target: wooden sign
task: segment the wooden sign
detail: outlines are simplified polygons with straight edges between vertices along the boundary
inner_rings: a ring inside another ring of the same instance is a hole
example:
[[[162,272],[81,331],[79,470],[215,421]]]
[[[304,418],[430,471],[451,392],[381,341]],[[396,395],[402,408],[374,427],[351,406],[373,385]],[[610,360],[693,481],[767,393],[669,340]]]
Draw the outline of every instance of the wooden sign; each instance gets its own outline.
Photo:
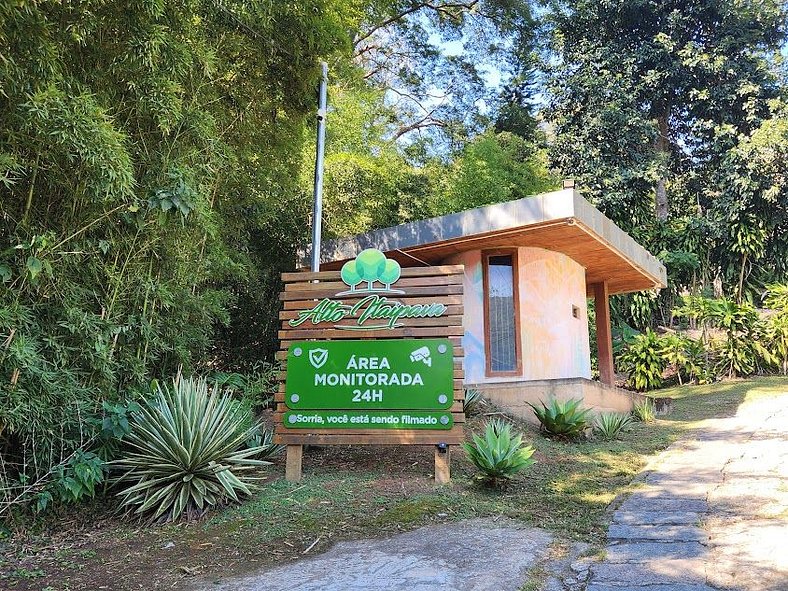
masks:
[[[463,442],[464,400],[462,359],[463,311],[463,265],[403,268],[375,249],[367,249],[340,271],[283,273],[282,302],[279,358],[283,368],[275,401],[275,442],[287,445],[287,480],[297,481],[301,478],[302,445],[308,444],[390,445],[395,444],[435,445],[436,482],[448,482],[450,446]]]

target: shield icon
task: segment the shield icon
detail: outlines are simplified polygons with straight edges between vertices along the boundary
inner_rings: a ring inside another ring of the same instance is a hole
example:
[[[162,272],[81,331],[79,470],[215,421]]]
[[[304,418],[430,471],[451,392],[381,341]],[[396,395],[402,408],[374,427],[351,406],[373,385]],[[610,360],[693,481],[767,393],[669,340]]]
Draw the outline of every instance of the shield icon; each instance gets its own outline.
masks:
[[[328,359],[328,350],[319,348],[309,350],[309,360],[311,364],[315,369],[319,369],[325,364]]]

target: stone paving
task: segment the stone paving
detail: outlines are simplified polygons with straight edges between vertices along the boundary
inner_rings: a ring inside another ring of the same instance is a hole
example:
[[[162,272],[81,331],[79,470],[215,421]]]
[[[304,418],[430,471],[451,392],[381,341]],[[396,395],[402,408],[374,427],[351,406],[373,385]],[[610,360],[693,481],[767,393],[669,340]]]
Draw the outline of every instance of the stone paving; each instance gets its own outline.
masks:
[[[742,405],[734,417],[703,421],[699,428],[655,458],[642,477],[643,486],[618,506],[612,517],[604,558],[597,562],[586,556],[587,545],[565,543],[546,532],[503,519],[476,520],[427,527],[388,538],[339,543],[325,553],[242,578],[202,581],[191,588],[233,591],[520,591],[529,581],[529,570],[544,573],[542,591],[714,591],[722,588],[749,591],[788,591],[788,396],[762,399]]]
[[[227,591],[474,591],[518,591],[528,578],[528,571],[545,557],[553,540],[551,535],[539,529],[527,528],[512,521],[475,520],[428,527],[384,539],[366,540],[339,543],[323,554],[269,570],[254,576],[224,581],[203,582],[195,588]]]
[[[710,591],[716,589],[739,589],[745,591],[788,591],[788,396],[758,400],[742,405],[734,417],[704,421],[694,435],[673,445],[653,462],[643,479],[643,486],[622,503],[615,512],[608,533],[609,543],[603,560],[592,565],[587,591]]]

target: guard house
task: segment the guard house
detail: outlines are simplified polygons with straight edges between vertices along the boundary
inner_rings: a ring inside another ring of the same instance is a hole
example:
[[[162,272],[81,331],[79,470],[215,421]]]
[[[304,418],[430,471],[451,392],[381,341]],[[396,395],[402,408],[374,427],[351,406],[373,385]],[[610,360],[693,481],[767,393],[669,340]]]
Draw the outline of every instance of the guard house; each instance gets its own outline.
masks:
[[[464,320],[465,386],[482,390],[485,396],[511,411],[533,421],[533,413],[527,405],[554,396],[561,399],[584,397],[584,405],[599,410],[627,411],[632,407],[632,395],[615,387],[608,297],[612,295],[666,287],[666,269],[657,259],[582,197],[573,187],[566,189],[325,242],[321,250],[321,269],[335,271],[365,248],[376,247],[405,267],[456,264],[464,264]],[[595,302],[600,381],[591,380],[588,304],[590,298]]]

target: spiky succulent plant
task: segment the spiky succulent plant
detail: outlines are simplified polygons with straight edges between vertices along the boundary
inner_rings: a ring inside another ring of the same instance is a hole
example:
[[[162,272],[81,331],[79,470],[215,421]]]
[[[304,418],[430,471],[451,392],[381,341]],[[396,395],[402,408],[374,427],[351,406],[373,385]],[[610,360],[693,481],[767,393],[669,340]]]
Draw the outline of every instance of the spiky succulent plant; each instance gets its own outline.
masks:
[[[618,413],[602,413],[597,416],[594,421],[594,430],[602,439],[609,440],[615,439],[635,420],[630,414]]]
[[[248,447],[246,443],[258,433],[258,426],[250,423],[247,411],[229,395],[221,393],[217,384],[210,391],[205,379],[177,377],[171,387],[159,386],[156,394],[131,417],[129,434],[123,439],[124,447],[121,458],[112,463],[114,469],[122,473],[115,481],[121,488],[122,506],[155,520],[174,520],[185,514],[191,516],[200,514],[215,505],[228,499],[239,501],[239,495],[251,495],[254,478],[249,474],[269,462],[256,459],[264,450],[261,446]]]
[[[475,466],[480,470],[482,480],[489,484],[494,485],[508,480],[517,473],[531,465],[535,462],[531,457],[535,451],[532,447],[523,445],[521,434],[513,435],[511,425],[499,419],[492,419],[486,423],[484,437],[473,434],[473,443],[463,442],[462,446]]]
[[[588,420],[589,409],[580,409],[583,399],[571,399],[563,401],[552,398],[546,404],[542,401],[542,409],[529,403],[540,423],[542,431],[548,436],[569,439],[575,438],[581,435],[589,425]]]

